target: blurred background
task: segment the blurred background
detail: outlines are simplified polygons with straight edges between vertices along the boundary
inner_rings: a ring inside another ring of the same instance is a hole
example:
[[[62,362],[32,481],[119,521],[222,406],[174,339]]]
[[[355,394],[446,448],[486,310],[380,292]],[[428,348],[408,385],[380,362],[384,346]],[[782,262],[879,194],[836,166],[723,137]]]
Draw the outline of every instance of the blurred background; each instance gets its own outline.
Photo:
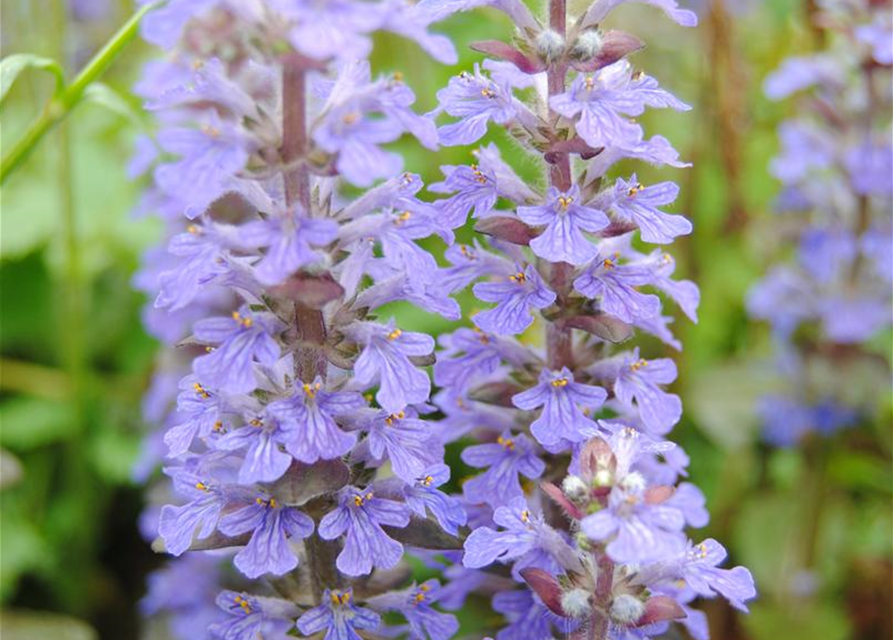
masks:
[[[744,296],[777,253],[772,205],[779,188],[766,169],[778,146],[775,129],[793,105],[766,101],[761,82],[786,56],[815,50],[821,43],[808,22],[809,0],[692,0],[702,25],[694,30],[680,29],[648,7],[630,6],[612,16],[612,28],[628,28],[650,44],[632,60],[696,109],[688,114],[652,112],[643,118],[647,132],[664,134],[694,167],[674,175],[683,188],[677,207],[695,222],[695,234],[675,244],[681,272],[701,286],[700,324],[681,322],[674,329],[684,345],[675,391],[682,396],[687,412],[672,436],[691,455],[691,478],[706,492],[713,521],[703,534],[724,541],[735,563],[751,567],[761,593],[749,616],[740,616],[719,602],[706,604],[716,640],[889,640],[893,635],[893,475],[891,468],[893,402],[888,384],[882,384],[877,417],[828,438],[811,440],[794,449],[771,449],[761,443],[756,400],[775,385],[767,326],[748,320]],[[138,607],[147,574],[162,563],[137,533],[145,486],[133,478],[147,426],[140,408],[158,345],[141,330],[140,311],[145,301],[130,285],[142,251],[157,239],[157,226],[136,214],[142,185],[125,177],[134,138],[152,127],[130,90],[152,50],[135,40],[103,79],[121,99],[87,101],[47,138],[0,190],[0,555],[0,599],[3,640],[131,640],[141,637]],[[133,2],[121,0],[1,0],[2,56],[27,51],[60,60],[70,78],[133,12]],[[425,112],[435,106],[434,94],[455,73],[479,60],[466,44],[510,35],[509,24],[496,13],[480,11],[455,17],[443,26],[464,53],[457,68],[440,67],[405,40],[378,40],[372,68],[402,71]],[[53,90],[52,76],[31,70],[22,74],[2,103],[0,137],[4,155],[43,106]],[[440,177],[437,164],[468,163],[467,150],[443,149],[436,164],[430,154],[406,143],[406,167],[430,183]],[[404,323],[435,334],[450,328],[450,323],[403,308]],[[639,177],[669,179],[666,173],[647,168]],[[859,388],[865,381],[848,377],[839,382]],[[889,335],[878,346],[890,355]]]

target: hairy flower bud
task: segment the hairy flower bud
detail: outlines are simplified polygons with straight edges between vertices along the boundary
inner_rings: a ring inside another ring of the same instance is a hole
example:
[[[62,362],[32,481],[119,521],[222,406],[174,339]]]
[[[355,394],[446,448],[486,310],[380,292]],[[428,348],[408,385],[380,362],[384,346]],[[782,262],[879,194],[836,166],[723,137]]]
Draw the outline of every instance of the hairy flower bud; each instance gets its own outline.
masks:
[[[579,501],[585,498],[589,494],[589,489],[584,481],[579,477],[574,475],[570,475],[565,477],[562,483],[562,488],[567,497],[574,501]]]
[[[620,594],[614,598],[611,604],[609,613],[612,619],[619,624],[624,625],[628,625],[633,623],[639,619],[645,612],[645,605],[643,601],[636,597],[629,594]]]
[[[591,595],[588,591],[578,588],[564,592],[561,597],[561,607],[568,617],[581,619],[588,615],[591,610]]]
[[[604,43],[603,37],[597,29],[588,29],[579,34],[570,49],[570,55],[572,59],[582,62],[588,61],[598,55],[602,48]]]
[[[564,54],[565,48],[565,38],[552,29],[545,29],[537,35],[535,42],[537,53],[541,59],[547,63],[551,63],[558,59]]]

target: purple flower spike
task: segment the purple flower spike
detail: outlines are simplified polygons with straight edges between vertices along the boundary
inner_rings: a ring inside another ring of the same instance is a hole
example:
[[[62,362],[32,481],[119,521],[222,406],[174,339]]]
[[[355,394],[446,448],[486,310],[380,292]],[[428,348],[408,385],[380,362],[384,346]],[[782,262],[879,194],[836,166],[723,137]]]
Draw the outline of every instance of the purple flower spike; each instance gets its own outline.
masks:
[[[636,288],[645,285],[652,284],[655,278],[651,270],[643,266],[628,264],[618,264],[610,257],[593,261],[583,274],[574,281],[574,289],[589,298],[599,300],[599,309],[628,323],[643,319],[649,319],[659,314],[661,306],[660,299],[655,295],[642,293]]]
[[[584,431],[597,429],[595,424],[580,408],[595,409],[601,406],[607,398],[607,392],[600,387],[575,382],[573,374],[565,367],[559,372],[544,370],[540,373],[538,385],[512,397],[512,402],[516,407],[526,410],[533,410],[542,406],[542,414],[530,425],[533,436],[544,446],[554,445],[563,440],[574,443],[579,442],[587,437]]]
[[[292,461],[292,457],[282,449],[288,440],[288,435],[272,415],[259,416],[254,416],[247,419],[247,424],[226,434],[214,443],[215,448],[226,451],[237,451],[244,450],[244,458],[239,474],[239,483],[247,485],[259,482],[273,482],[282,476],[288,469]]]
[[[234,561],[237,568],[247,577],[254,578],[267,574],[282,575],[298,566],[298,559],[288,543],[288,537],[306,538],[313,532],[314,524],[311,518],[297,509],[280,505],[274,498],[262,494],[251,503],[221,518],[219,526],[221,532],[232,536],[252,532],[249,543],[235,557]]]
[[[261,637],[266,638],[277,638],[286,634],[292,625],[292,620],[298,611],[296,606],[284,600],[260,597],[231,591],[223,591],[216,597],[216,605],[229,616],[225,621],[211,625],[209,629],[214,638],[225,640],[256,640]]]
[[[435,193],[455,193],[451,197],[438,201],[437,205],[449,227],[453,228],[463,225],[466,221],[468,213],[472,211],[475,218],[482,218],[492,211],[498,199],[498,195],[494,176],[483,170],[476,163],[469,166],[441,166],[446,177],[443,182],[429,185],[428,190]]]
[[[505,335],[511,335],[521,333],[533,323],[532,309],[543,309],[556,301],[556,294],[547,287],[533,265],[529,266],[506,278],[506,282],[486,282],[476,284],[473,288],[474,295],[483,301],[496,303],[496,307],[476,314],[471,320],[484,332]]]
[[[375,398],[385,410],[391,413],[397,413],[409,405],[425,402],[430,392],[430,381],[427,375],[412,364],[409,356],[426,356],[433,352],[435,344],[431,337],[421,333],[405,332],[396,328],[392,319],[387,325],[369,322],[357,322],[347,328],[347,332],[364,348],[355,365],[355,379],[359,384],[370,385],[377,381],[380,386]]]
[[[603,211],[585,206],[580,203],[580,191],[578,185],[573,185],[569,191],[564,193],[553,187],[548,190],[545,204],[540,206],[526,207],[518,207],[517,212],[519,218],[530,225],[546,227],[544,233],[530,241],[530,247],[537,256],[555,262],[565,262],[576,265],[582,265],[593,259],[598,253],[596,246],[584,236],[583,232],[595,233],[608,226],[610,221]]]
[[[404,527],[409,523],[409,514],[404,504],[374,496],[372,489],[362,490],[355,487],[345,487],[340,493],[339,507],[324,516],[319,525],[319,535],[324,539],[331,540],[344,536],[344,547],[335,562],[340,572],[350,576],[368,575],[373,568],[390,569],[398,563],[403,553],[403,546],[385,533],[381,525]]]
[[[321,378],[317,377],[312,384],[297,381],[294,388],[301,389],[289,398],[272,402],[267,408],[267,413],[278,420],[287,451],[296,459],[309,465],[320,459],[336,459],[348,453],[356,443],[356,435],[342,431],[334,419],[356,411],[366,405],[360,394],[355,392],[333,392],[325,390]]]
[[[206,355],[198,357],[194,362],[194,370],[199,381],[210,388],[231,393],[249,393],[258,386],[254,371],[255,360],[266,367],[272,366],[280,356],[280,348],[273,336],[280,328],[279,322],[272,314],[251,312],[246,304],[228,317],[210,318],[198,321],[194,328],[195,338],[202,342],[218,345]]]
[[[507,431],[497,438],[496,442],[471,446],[462,451],[462,460],[471,466],[479,468],[488,468],[485,472],[465,482],[463,486],[464,495],[470,503],[486,503],[495,507],[508,503],[514,498],[523,496],[519,475],[532,479],[540,477],[545,469],[545,463],[536,456],[533,443],[523,434],[513,435]]]
[[[352,589],[341,591],[327,589],[324,593],[322,603],[302,614],[296,624],[298,631],[304,636],[314,635],[325,630],[324,640],[362,640],[355,630],[375,630],[380,626],[381,622],[380,616],[371,610],[354,605]]]
[[[638,182],[634,173],[628,181],[618,178],[613,191],[610,212],[620,220],[633,223],[640,229],[641,237],[645,242],[664,244],[672,242],[676,237],[692,233],[692,224],[681,215],[670,215],[661,211],[657,208],[671,203],[676,199],[679,189],[675,183],[666,182],[647,187]]]
[[[228,501],[227,486],[218,480],[218,476],[212,472],[205,474],[191,468],[181,468],[171,472],[178,492],[191,500],[182,506],[166,505],[162,507],[157,531],[164,541],[167,552],[175,556],[179,556],[189,549],[194,539],[205,539],[215,531],[222,512]]]

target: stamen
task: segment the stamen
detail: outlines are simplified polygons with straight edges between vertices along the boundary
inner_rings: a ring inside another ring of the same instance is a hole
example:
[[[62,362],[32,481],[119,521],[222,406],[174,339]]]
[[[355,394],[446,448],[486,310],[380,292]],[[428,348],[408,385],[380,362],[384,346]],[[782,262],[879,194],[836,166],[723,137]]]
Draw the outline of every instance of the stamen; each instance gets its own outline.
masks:
[[[566,387],[569,383],[569,379],[562,377],[551,381],[551,386],[557,388],[561,388]]]
[[[509,280],[520,284],[526,282],[527,278],[525,273],[518,271],[515,275],[509,276]]]
[[[387,337],[388,339],[392,341],[398,339],[402,334],[402,330],[398,329],[395,329],[389,333]]]
[[[514,449],[515,444],[512,438],[505,438],[500,435],[497,439],[497,443],[501,445],[506,449],[510,451]]]

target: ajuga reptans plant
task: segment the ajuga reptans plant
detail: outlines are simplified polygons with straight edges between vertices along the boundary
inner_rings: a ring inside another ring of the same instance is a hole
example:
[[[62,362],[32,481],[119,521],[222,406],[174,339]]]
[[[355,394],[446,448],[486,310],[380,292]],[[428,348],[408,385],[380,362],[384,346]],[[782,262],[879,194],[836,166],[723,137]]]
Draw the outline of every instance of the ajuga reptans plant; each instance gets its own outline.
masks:
[[[793,258],[771,267],[762,281],[750,291],[748,305],[751,316],[771,323],[778,372],[785,382],[779,391],[763,398],[760,407],[767,441],[778,446],[794,446],[810,434],[828,434],[876,416],[879,399],[890,387],[889,334],[893,320],[893,148],[891,122],[891,66],[893,62],[893,13],[889,2],[845,1],[825,2],[813,17],[827,45],[814,55],[790,58],[765,81],[766,96],[778,101],[798,94],[794,113],[779,126],[780,153],[773,159],[769,170],[782,184],[775,227],[782,230],[783,241],[796,247]]]
[[[638,328],[679,349],[662,306],[668,297],[694,320],[699,296],[693,283],[671,279],[674,260],[659,247],[692,230],[686,218],[660,210],[677,197],[673,182],[643,185],[634,174],[607,179],[607,171],[623,158],[683,167],[666,138],[645,136],[635,120],[647,106],[688,109],[625,59],[643,44],[632,35],[599,28],[618,1],[599,1],[573,20],[556,0],[542,23],[520,2],[489,2],[516,22],[514,43],[481,42],[474,47],[497,58],[455,78],[439,93],[440,109],[425,117],[412,112],[413,94],[399,76],[374,77],[366,60],[374,31],[391,31],[412,39],[440,62],[456,60],[451,43],[427,27],[450,14],[488,3],[426,0],[419,3],[279,0],[173,0],[147,17],[143,35],[167,53],[148,67],[137,89],[160,122],[154,141],[140,140],[133,174],[153,169],[143,208],[164,220],[168,241],[148,254],[136,284],[154,296],[144,318],[151,332],[176,348],[165,351],[144,409],[165,427],[147,441],[143,473],[162,455],[170,482],[155,486],[158,505],[145,515],[146,534],[176,559],[153,577],[145,611],[167,613],[172,633],[184,639],[267,640],[291,636],[451,638],[459,631],[455,611],[472,591],[489,595],[504,624],[497,638],[541,640],[557,633],[601,640],[652,636],[679,619],[698,638],[707,636],[705,617],[689,606],[696,597],[722,595],[740,609],[755,590],[746,568],[719,569],[726,552],[715,540],[692,543],[682,531],[707,523],[703,495],[684,481],[687,456],[663,438],[680,418],[681,400],[663,389],[677,375],[671,359],[649,357],[627,341]],[[429,189],[446,196],[432,204],[417,197],[423,185],[385,145],[408,133],[428,148],[477,143],[492,122],[505,128],[549,176],[544,186],[522,182],[493,145],[478,148],[474,165],[443,167],[445,180]],[[424,367],[434,363],[435,340],[375,312],[396,299],[457,321],[462,312],[450,295],[472,284],[475,296],[487,306],[470,318],[474,326],[445,335],[433,369],[437,398]],[[443,447],[462,438],[464,463],[480,470],[455,497],[440,490],[450,478]],[[402,558],[410,552],[443,572],[444,581],[412,582]],[[470,213],[487,241],[454,245],[452,229],[464,225]],[[436,235],[449,245],[443,267],[414,241]],[[693,26],[694,16],[669,2],[653,2],[682,25]]]

